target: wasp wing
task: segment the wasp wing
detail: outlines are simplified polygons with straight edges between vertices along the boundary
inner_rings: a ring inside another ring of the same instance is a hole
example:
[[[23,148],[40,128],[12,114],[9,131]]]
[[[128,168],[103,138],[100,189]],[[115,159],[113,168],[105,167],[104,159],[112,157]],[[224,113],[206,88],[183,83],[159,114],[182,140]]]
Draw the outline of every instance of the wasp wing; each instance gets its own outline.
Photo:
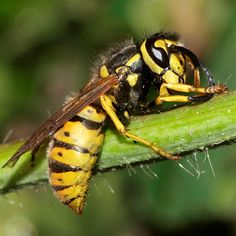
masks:
[[[35,131],[32,134],[28,139],[3,166],[4,167],[8,166],[13,167],[16,163],[22,154],[26,153],[25,152],[37,150],[44,141],[49,136],[56,132],[66,121],[70,120],[73,116],[81,111],[88,105],[95,101],[100,96],[111,88],[112,85],[116,84],[118,80],[115,75],[111,75],[106,78],[92,81],[83,88],[80,91],[77,96],[70,100],[66,103],[58,110],[45,122]]]

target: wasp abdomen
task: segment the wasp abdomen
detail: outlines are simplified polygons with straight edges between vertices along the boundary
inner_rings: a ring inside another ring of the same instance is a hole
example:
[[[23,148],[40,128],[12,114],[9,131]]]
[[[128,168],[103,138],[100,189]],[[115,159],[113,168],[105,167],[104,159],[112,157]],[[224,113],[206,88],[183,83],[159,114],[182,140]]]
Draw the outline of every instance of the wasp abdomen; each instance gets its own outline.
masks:
[[[93,104],[86,107],[69,121],[54,134],[48,153],[49,159],[49,176],[50,182],[55,194],[62,202],[70,207],[80,214],[82,213],[87,192],[89,185],[89,181],[92,175],[92,170],[96,162],[99,151],[104,139],[103,125],[107,115],[102,110],[98,111]]]

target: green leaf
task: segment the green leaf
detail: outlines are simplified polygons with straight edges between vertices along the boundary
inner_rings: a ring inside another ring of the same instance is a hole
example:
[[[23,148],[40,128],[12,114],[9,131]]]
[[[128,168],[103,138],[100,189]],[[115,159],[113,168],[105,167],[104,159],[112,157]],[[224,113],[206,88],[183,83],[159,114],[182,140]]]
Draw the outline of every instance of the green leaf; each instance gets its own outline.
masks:
[[[153,142],[159,146],[172,153],[176,153],[182,156],[195,152],[199,150],[203,150],[225,144],[231,144],[236,138],[236,91],[230,92],[232,93],[217,96],[205,103],[189,105],[159,114],[155,114],[133,117],[128,128],[129,131],[143,138]],[[103,147],[95,172],[102,172],[115,170],[124,167],[128,165],[133,166],[143,163],[157,162],[164,159],[148,148],[140,144],[135,143],[120,135],[114,129],[107,129],[105,141]],[[31,152],[24,154],[14,168],[7,168],[0,169],[0,192],[2,193],[30,185],[36,185],[47,180],[47,167],[46,148],[44,144],[37,154],[34,166],[31,166]],[[24,141],[6,144],[0,146],[0,165],[3,165]]]

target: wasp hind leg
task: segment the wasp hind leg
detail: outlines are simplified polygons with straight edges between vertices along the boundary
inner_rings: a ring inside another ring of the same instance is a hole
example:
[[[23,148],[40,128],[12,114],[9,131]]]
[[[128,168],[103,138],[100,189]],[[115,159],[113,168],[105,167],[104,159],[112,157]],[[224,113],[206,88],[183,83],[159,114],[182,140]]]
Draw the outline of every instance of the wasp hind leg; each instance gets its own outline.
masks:
[[[177,160],[181,158],[179,156],[175,156],[154,144],[154,143],[148,141],[129,132],[127,131],[125,127],[121,122],[117,116],[113,107],[111,99],[105,95],[102,95],[100,98],[101,104],[103,108],[111,119],[119,132],[123,135],[129,138],[135,142],[141,143],[142,144],[148,147],[154,151],[155,152],[168,159],[175,160]]]

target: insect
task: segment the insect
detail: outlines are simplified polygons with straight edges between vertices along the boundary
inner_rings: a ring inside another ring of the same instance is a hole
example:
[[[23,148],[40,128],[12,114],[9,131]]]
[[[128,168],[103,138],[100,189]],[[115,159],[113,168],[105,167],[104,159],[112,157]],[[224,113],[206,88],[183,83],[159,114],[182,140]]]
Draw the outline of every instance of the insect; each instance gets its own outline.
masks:
[[[112,121],[119,133],[134,141],[144,145],[166,158],[177,161],[180,157],[170,153],[151,142],[128,132],[124,123],[129,120],[129,115],[143,113],[153,104],[159,105],[165,102],[201,102],[210,99],[214,94],[227,92],[227,88],[223,85],[216,85],[211,74],[205,66],[200,63],[196,55],[191,51],[183,46],[175,34],[161,32],[152,35],[139,43],[127,42],[114,49],[109,50],[105,56],[101,56],[101,61],[90,81],[79,93],[69,100],[32,134],[29,138],[3,166],[14,166],[23,153],[30,151],[36,153],[41,144],[51,135],[51,140],[48,151],[49,167],[49,180],[55,194],[61,202],[75,210],[78,214],[82,213],[93,169],[96,163],[104,138],[104,126],[108,118]],[[208,83],[208,87],[200,87],[200,73],[201,69],[205,75]],[[193,71],[193,85],[189,84],[189,79],[186,74],[188,63]],[[156,95],[151,102],[147,98],[149,91],[154,88]]]

